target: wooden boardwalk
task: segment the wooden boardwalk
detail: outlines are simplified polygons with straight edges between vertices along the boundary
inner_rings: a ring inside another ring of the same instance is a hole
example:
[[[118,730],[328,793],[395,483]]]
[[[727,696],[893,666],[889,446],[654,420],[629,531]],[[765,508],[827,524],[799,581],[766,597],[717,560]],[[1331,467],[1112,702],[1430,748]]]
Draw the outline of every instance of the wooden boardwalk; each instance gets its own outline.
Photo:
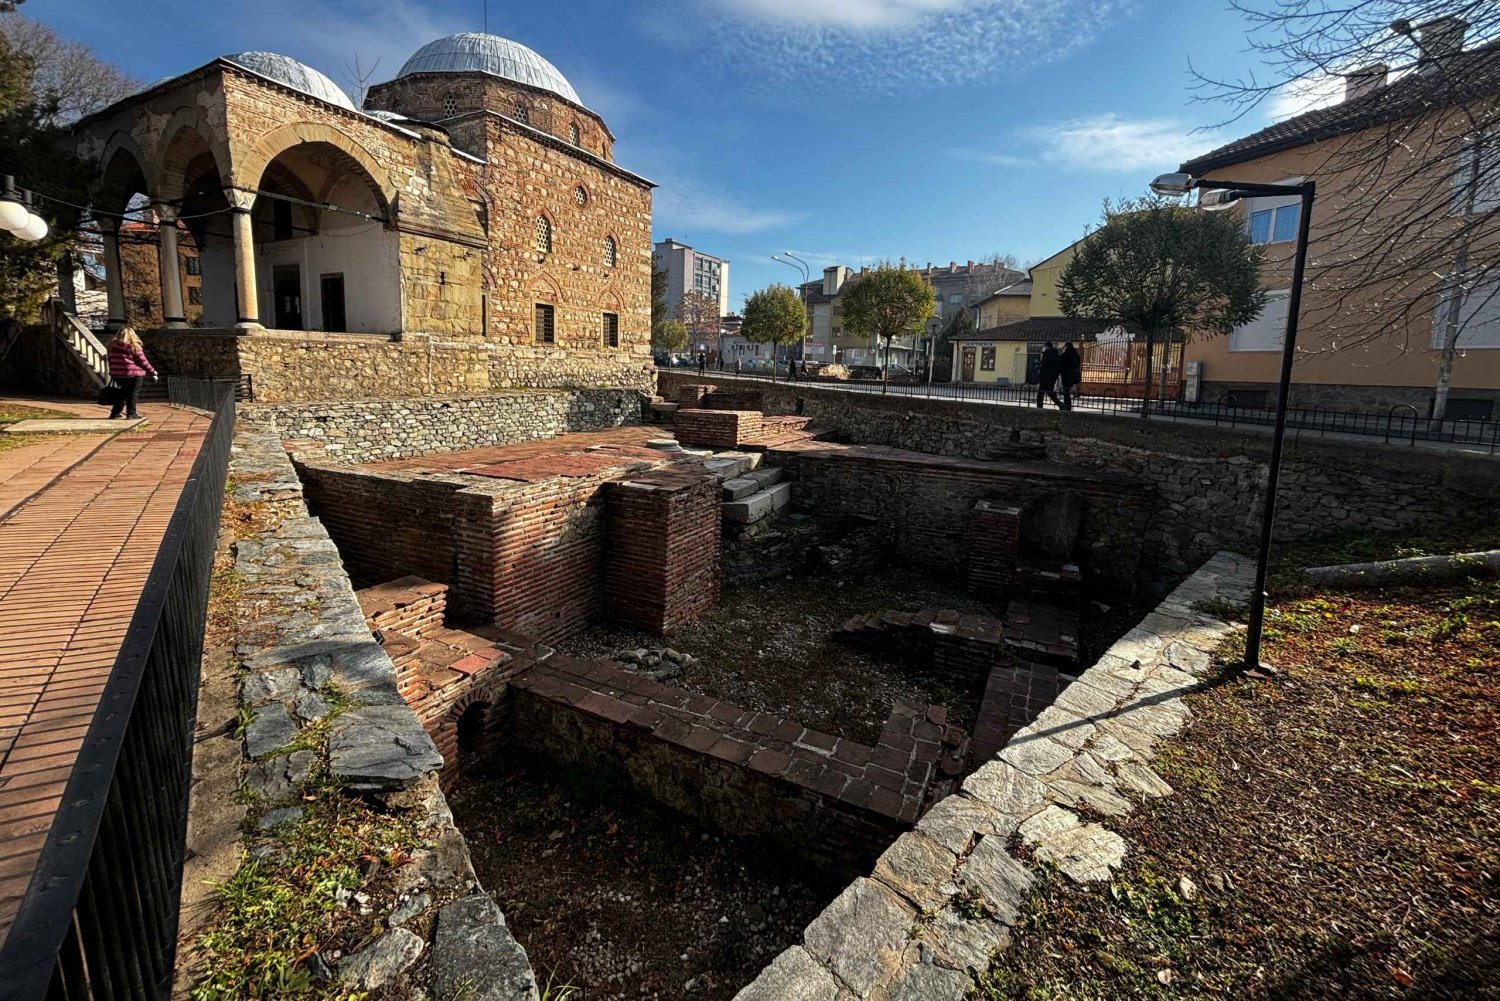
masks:
[[[0,452],[0,943],[6,937],[45,839],[75,758],[122,641],[178,497],[210,424],[209,415],[161,404],[141,404],[147,423],[136,430],[93,442],[90,435],[44,441]],[[67,409],[47,400],[37,406]]]

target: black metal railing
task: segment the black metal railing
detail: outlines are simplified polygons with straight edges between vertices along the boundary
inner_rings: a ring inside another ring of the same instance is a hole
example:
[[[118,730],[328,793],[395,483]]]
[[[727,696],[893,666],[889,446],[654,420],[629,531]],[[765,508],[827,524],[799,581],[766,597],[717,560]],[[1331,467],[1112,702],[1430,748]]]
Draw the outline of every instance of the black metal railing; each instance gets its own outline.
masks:
[[[1287,412],[1287,428],[1295,432],[1337,433],[1377,437],[1383,441],[1400,443],[1439,442],[1476,446],[1493,452],[1500,448],[1500,422],[1446,419],[1439,421],[1420,415],[1414,406],[1403,404],[1382,412],[1354,411],[1291,407]],[[1036,387],[979,383],[925,383],[895,380],[887,386],[877,381],[820,379],[801,377],[790,384],[855,393],[876,394],[1021,406],[1037,406]],[[1151,399],[1150,415],[1180,420],[1210,422],[1222,426],[1274,426],[1274,408],[1238,406],[1232,402],[1210,403],[1182,402],[1172,399]],[[1140,384],[1123,384],[1113,387],[1085,384],[1085,393],[1073,396],[1072,407],[1079,412],[1127,415],[1140,415],[1143,404]],[[704,375],[785,384],[789,383],[784,370],[779,376],[728,373],[709,368]],[[1157,396],[1161,390],[1153,384],[1152,395]],[[1169,396],[1176,391],[1168,384]]]
[[[185,482],[73,768],[19,911],[0,950],[0,1001],[37,1001],[41,999],[167,999],[172,986],[196,708],[210,577],[236,414],[234,395],[222,389],[208,436]]]
[[[237,402],[254,402],[254,389],[252,376],[246,373],[238,376],[210,378],[199,378],[176,376],[167,376],[167,398],[171,403],[211,411],[216,410],[220,394],[231,389]]]

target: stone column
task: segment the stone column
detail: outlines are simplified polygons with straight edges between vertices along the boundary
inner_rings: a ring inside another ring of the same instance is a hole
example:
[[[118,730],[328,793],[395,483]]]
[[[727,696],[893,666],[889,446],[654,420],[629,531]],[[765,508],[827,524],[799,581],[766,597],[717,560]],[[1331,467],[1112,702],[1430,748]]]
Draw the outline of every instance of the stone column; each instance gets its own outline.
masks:
[[[158,249],[162,301],[163,323],[165,327],[176,328],[186,327],[178,248],[177,218],[175,208],[166,203],[152,203],[156,213],[159,238]]]
[[[107,315],[106,328],[117,329],[126,325],[127,319],[124,296],[122,270],[118,240],[119,220],[105,218],[100,223],[103,246],[107,296]]]
[[[233,223],[236,295],[238,307],[236,328],[244,330],[263,329],[258,314],[258,297],[255,266],[255,251],[252,226],[251,211],[255,195],[233,189],[226,189],[225,194],[232,207]]]

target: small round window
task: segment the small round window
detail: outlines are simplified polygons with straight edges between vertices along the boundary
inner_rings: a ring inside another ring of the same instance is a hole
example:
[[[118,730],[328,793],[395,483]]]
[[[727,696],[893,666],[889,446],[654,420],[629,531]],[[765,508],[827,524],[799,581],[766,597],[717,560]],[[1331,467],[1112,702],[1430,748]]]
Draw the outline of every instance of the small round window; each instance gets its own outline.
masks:
[[[581,144],[581,133],[577,122],[572,122],[569,127],[569,141],[575,146]]]
[[[587,204],[588,200],[588,194],[585,188],[581,185],[575,187],[573,194],[573,199],[578,206],[583,206]]]
[[[523,124],[529,124],[529,108],[523,103],[517,103],[514,110],[514,116],[515,120]]]
[[[444,96],[443,107],[445,115],[451,117],[457,113],[458,103],[454,94],[448,94]]]

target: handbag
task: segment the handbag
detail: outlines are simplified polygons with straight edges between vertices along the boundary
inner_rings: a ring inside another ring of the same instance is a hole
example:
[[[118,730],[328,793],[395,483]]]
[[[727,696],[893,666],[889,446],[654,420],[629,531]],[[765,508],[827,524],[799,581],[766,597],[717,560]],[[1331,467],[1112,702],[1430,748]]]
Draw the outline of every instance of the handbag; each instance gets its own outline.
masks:
[[[116,380],[111,378],[107,384],[100,389],[97,400],[99,406],[114,406],[120,399],[121,388]]]

